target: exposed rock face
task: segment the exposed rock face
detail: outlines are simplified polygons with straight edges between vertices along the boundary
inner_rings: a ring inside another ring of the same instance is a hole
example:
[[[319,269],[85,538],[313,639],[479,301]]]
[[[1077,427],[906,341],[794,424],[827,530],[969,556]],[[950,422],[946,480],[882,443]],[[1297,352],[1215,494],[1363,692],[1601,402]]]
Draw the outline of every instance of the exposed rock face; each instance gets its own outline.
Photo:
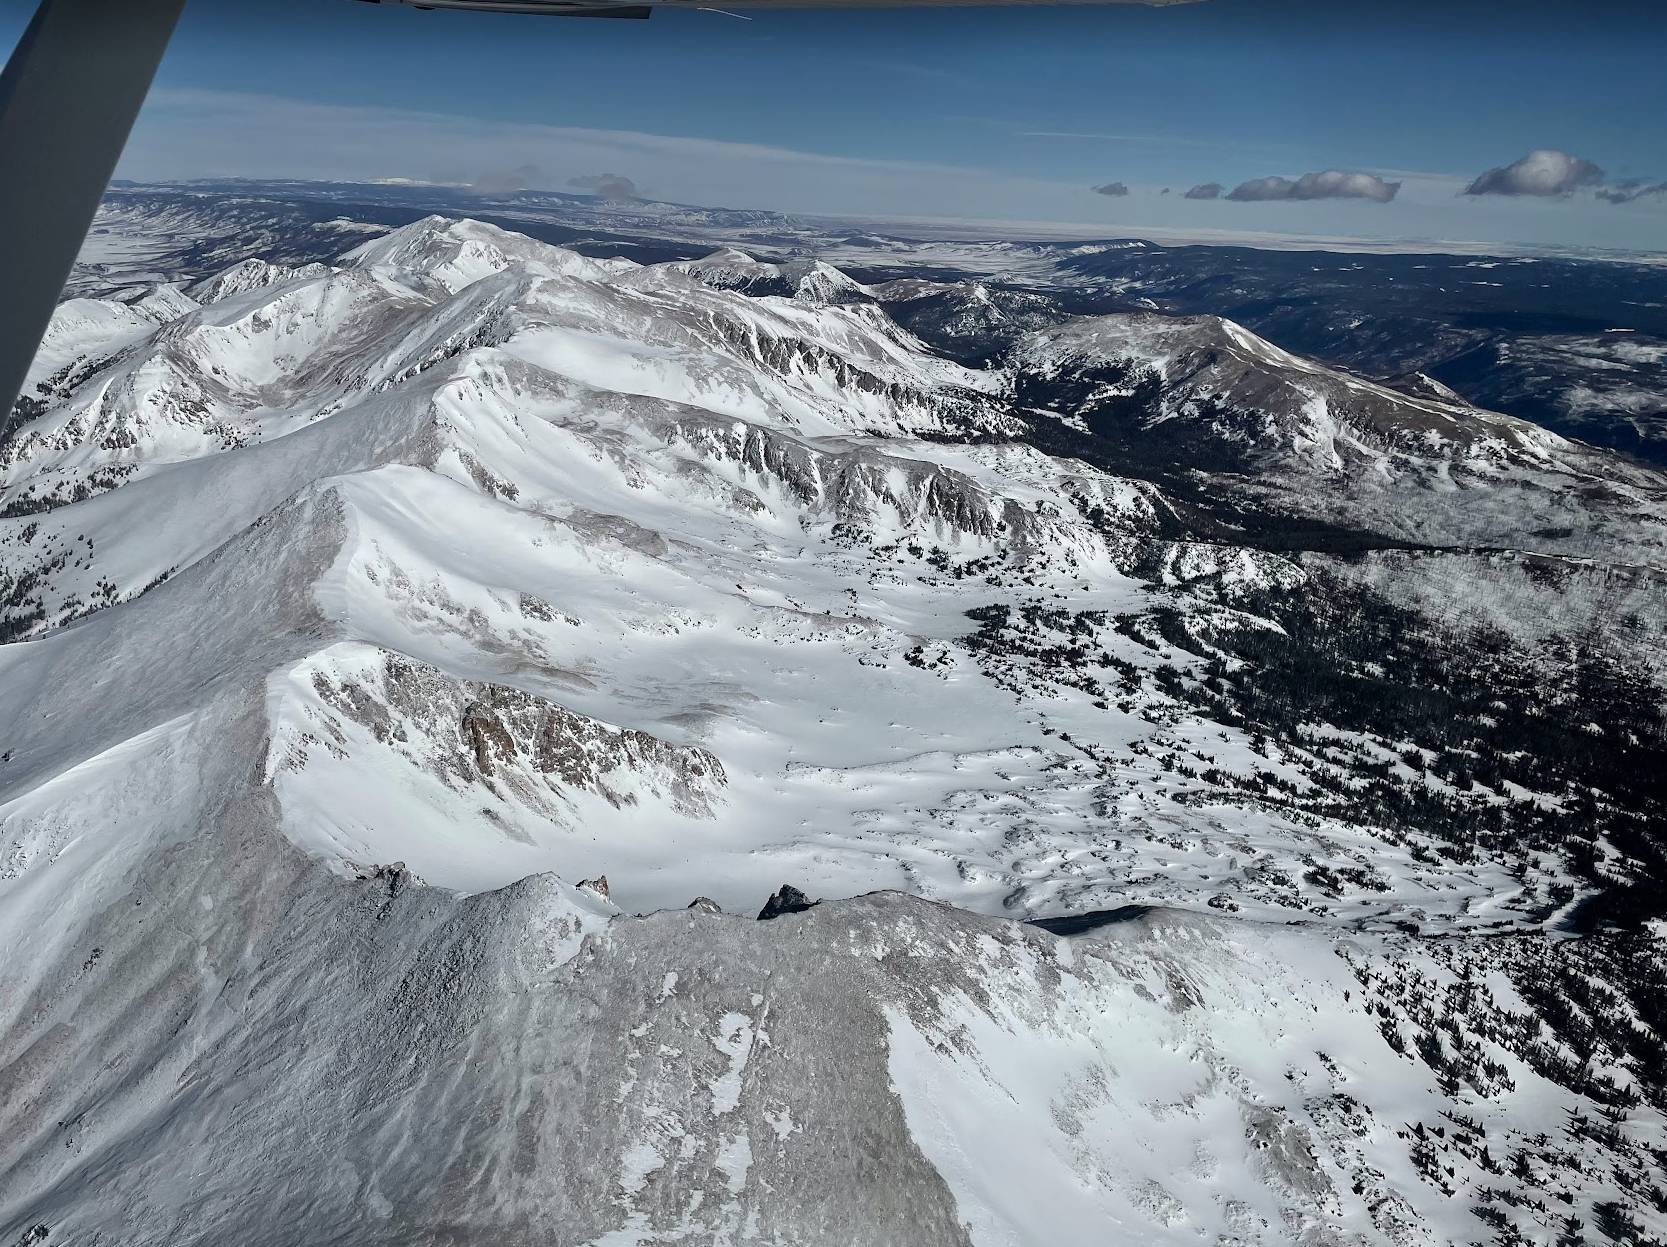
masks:
[[[595,793],[616,807],[638,802],[622,777],[652,777],[650,790],[682,813],[708,816],[726,781],[722,765],[707,750],[678,748],[639,731],[611,727],[524,692],[500,685],[452,681],[436,670],[396,654],[383,653],[366,668],[350,661],[332,669],[314,668],[311,679],[320,700],[346,720],[369,731],[378,743],[395,746],[408,762],[455,787],[477,783],[487,787],[508,786],[530,801],[539,799],[535,775],[549,791],[579,790]],[[343,723],[326,720],[323,730],[340,746],[348,739]],[[305,766],[304,758],[288,760],[290,766]],[[456,724],[454,732],[444,731],[448,720]]]
[[[801,890],[790,885],[784,885],[772,895],[758,915],[758,921],[767,921],[786,914],[803,912],[813,907],[817,902],[813,901]]]

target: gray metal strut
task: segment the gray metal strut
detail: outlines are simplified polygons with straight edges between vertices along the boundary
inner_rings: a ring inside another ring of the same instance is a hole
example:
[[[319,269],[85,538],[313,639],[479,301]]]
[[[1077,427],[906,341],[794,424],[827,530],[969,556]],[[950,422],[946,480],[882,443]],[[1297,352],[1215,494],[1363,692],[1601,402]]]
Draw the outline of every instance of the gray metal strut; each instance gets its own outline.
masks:
[[[186,0],[44,0],[0,77],[0,436],[10,427],[16,400]]]

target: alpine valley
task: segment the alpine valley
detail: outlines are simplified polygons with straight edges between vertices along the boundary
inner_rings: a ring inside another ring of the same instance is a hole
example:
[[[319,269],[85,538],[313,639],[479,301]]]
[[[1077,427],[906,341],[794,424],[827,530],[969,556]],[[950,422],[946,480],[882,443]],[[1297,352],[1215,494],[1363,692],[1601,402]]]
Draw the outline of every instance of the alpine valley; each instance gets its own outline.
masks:
[[[0,447],[0,1247],[294,1247],[298,1245],[934,1247],[1586,1245],[1667,1241],[1667,590],[1666,267],[1599,258],[1355,255],[903,237],[846,224],[533,194],[491,200],[436,188],[242,185],[116,188]]]

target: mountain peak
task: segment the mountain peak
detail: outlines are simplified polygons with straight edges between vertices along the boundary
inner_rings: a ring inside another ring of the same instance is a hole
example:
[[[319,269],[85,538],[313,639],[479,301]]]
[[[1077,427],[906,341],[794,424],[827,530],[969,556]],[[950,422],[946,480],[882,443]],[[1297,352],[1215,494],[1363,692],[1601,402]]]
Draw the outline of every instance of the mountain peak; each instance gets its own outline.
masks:
[[[431,215],[349,250],[340,258],[343,263],[385,272],[420,290],[437,294],[455,293],[472,284],[518,264],[537,264],[559,275],[587,280],[602,280],[637,266],[626,260],[596,260],[480,221]]]

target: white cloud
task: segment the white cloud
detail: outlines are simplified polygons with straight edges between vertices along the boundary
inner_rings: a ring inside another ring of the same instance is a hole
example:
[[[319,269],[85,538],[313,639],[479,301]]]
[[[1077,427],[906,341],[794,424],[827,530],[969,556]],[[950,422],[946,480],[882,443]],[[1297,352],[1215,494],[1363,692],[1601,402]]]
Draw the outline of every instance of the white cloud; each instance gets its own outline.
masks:
[[[1654,184],[1646,184],[1642,179],[1627,179],[1599,189],[1597,193],[1598,197],[1606,202],[1614,204],[1624,204],[1648,197],[1667,197],[1667,181]]]
[[[587,175],[570,178],[567,184],[572,187],[586,189],[601,198],[612,201],[624,201],[639,198],[639,190],[633,179],[612,172],[598,175]]]
[[[1243,202],[1292,200],[1305,201],[1328,199],[1366,199],[1385,204],[1396,198],[1402,183],[1388,181],[1368,173],[1347,173],[1335,170],[1307,173],[1295,180],[1274,176],[1251,180],[1241,184],[1225,197],[1230,200]]]
[[[926,161],[860,159],[715,139],[503,121],[392,108],[331,105],[247,94],[163,89],[153,92],[119,171],[124,178],[163,180],[224,176],[355,181],[402,177],[465,184],[507,169],[509,178],[552,190],[600,170],[623,170],[654,199],[856,218],[959,218],[992,235],[1016,222],[1041,223],[1075,237],[1137,236],[1174,240],[1257,241],[1238,231],[1242,208],[1149,195],[1094,196],[1083,176],[1060,181]],[[1542,199],[1454,197],[1463,182],[1409,173],[1394,212],[1369,225],[1352,205],[1323,200],[1288,203],[1280,213],[1282,233],[1313,238],[1383,233],[1387,227],[1406,237],[1661,250],[1659,224],[1648,211],[1620,211],[1594,200],[1549,214]]]
[[[1594,163],[1554,149],[1540,149],[1532,152],[1509,165],[1488,170],[1476,178],[1465,190],[1466,195],[1494,195],[1547,197],[1568,195],[1578,188],[1602,182],[1605,172]]]

